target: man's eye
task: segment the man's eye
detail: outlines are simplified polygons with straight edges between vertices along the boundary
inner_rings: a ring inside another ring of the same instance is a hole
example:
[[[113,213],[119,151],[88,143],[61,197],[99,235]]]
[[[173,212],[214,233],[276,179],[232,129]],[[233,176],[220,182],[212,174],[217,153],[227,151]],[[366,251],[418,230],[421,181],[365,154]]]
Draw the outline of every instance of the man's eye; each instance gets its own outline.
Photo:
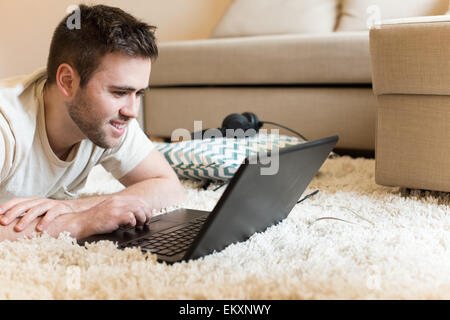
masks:
[[[119,96],[125,96],[126,94],[126,92],[122,92],[116,91],[118,92],[113,92],[114,95]]]

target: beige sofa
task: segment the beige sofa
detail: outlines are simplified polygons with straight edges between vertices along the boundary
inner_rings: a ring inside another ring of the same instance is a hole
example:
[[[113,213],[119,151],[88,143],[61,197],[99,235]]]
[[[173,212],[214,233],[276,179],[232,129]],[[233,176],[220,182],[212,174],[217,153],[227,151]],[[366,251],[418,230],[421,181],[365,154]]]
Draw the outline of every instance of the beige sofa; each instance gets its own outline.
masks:
[[[373,77],[374,91],[378,99],[378,116],[376,142],[376,182],[383,185],[450,192],[450,44],[450,16],[440,16],[390,21],[371,31],[370,38],[374,72]]]
[[[310,140],[336,134],[340,136],[339,149],[375,150],[376,99],[372,90],[372,72],[370,62],[368,22],[377,21],[381,18],[394,18],[421,15],[434,15],[446,13],[448,6],[448,0],[371,1],[367,0],[296,0],[282,2],[289,7],[274,7],[275,0],[234,0],[210,39],[185,41],[159,44],[160,55],[152,70],[150,91],[145,97],[145,127],[148,134],[153,136],[170,137],[174,129],[183,128],[193,131],[194,120],[203,120],[203,129],[220,126],[223,119],[228,114],[249,111],[255,112],[261,120],[277,122],[300,132]],[[366,8],[375,3],[377,7]],[[284,134],[291,134],[287,131],[280,130]],[[296,8],[299,3],[304,7]]]

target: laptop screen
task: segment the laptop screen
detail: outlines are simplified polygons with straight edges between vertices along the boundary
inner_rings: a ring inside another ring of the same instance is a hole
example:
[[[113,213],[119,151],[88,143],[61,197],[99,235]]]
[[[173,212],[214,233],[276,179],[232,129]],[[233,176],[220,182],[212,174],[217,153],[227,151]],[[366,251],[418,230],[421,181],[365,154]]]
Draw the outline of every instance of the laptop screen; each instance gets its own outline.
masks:
[[[267,158],[262,157],[257,161],[253,159],[246,159],[234,176],[221,198],[218,202],[200,231],[196,240],[183,259],[194,259],[223,249],[230,244],[246,240],[256,232],[262,232],[268,227],[286,218],[295,205],[338,141],[338,137],[331,137],[280,150],[276,161],[273,153],[266,156],[271,157],[274,162],[279,160],[277,172],[268,172]]]

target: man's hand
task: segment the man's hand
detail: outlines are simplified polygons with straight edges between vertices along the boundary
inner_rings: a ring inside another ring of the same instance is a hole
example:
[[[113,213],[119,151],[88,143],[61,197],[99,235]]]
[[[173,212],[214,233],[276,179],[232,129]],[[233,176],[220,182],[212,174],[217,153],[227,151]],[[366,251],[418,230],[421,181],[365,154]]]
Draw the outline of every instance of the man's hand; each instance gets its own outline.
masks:
[[[122,226],[132,226],[141,225],[149,221],[152,215],[151,205],[147,202],[133,196],[125,196],[124,195],[109,195],[102,200],[102,202],[88,209],[77,212],[70,212],[58,215],[48,226],[46,231],[53,237],[58,237],[59,234],[64,231],[70,232],[71,236],[78,239],[86,238],[91,235],[112,232]],[[8,239],[11,240],[31,236],[35,230],[37,225],[44,219],[40,217],[30,222],[29,226],[19,233],[10,226],[0,226],[0,241]],[[44,199],[27,199],[27,201],[18,202],[19,203]],[[16,218],[9,224],[16,223],[20,220]]]
[[[143,225],[151,219],[152,215],[152,209],[148,203],[137,197],[117,195],[112,195],[102,202],[91,208],[77,214],[81,220],[82,229],[78,234],[78,238],[83,238],[95,234],[110,233],[122,226],[131,227]]]
[[[40,221],[36,227],[36,231],[43,232],[53,220],[60,215],[67,213],[76,211],[70,201],[46,199],[44,198],[15,198],[1,205],[0,206],[0,217],[1,215],[0,223],[5,226],[8,225],[21,215],[24,214],[22,218],[17,223],[13,229],[17,232],[21,232],[33,221],[40,216],[45,215]]]

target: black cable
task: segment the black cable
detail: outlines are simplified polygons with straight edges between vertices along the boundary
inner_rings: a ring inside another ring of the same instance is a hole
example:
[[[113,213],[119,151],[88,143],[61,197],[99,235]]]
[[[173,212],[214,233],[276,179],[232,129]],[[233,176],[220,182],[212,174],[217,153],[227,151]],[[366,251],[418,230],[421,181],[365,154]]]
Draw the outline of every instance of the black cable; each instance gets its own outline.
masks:
[[[262,124],[270,124],[278,126],[281,128],[285,129],[297,135],[303,139],[303,140],[308,141],[310,141],[307,139],[302,135],[298,132],[289,128],[274,122],[268,121],[261,121]]]
[[[218,190],[222,187],[228,184],[228,182],[226,182],[224,183],[218,187],[217,186],[214,190],[213,188],[213,191],[217,191]]]
[[[320,190],[317,190],[312,193],[306,196],[297,202],[297,204],[302,202],[315,195],[320,192],[318,191]]]

